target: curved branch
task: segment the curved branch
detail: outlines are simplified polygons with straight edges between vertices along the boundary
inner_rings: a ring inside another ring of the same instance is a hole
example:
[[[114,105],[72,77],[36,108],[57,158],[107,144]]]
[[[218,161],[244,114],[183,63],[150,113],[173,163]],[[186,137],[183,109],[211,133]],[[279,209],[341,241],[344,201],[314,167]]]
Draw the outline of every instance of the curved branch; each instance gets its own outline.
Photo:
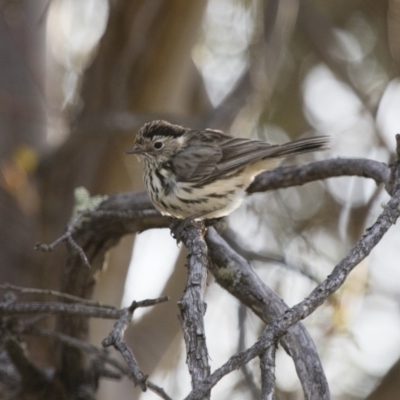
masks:
[[[152,306],[168,300],[168,297],[161,297],[157,299],[150,299],[138,302],[132,302],[131,306],[122,310],[122,313],[109,335],[101,342],[104,348],[112,346],[121,353],[129,367],[131,374],[136,385],[139,385],[142,391],[147,391],[147,376],[140,369],[137,363],[132,350],[131,350],[123,339],[124,333],[132,319],[134,311],[138,308]]]
[[[368,159],[354,159],[338,158],[319,161],[300,166],[282,167],[265,172],[259,175],[248,189],[247,193],[263,192],[283,188],[302,185],[311,182],[334,177],[349,176],[356,176],[374,179],[377,184],[388,184],[390,177],[390,169],[383,163]]]

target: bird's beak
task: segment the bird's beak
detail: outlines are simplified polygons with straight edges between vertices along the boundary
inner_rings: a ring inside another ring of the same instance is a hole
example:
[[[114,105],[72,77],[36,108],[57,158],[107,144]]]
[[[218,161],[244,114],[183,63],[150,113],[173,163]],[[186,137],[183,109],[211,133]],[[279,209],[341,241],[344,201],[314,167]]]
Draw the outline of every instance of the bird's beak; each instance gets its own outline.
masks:
[[[125,153],[128,154],[142,154],[143,152],[143,150],[141,149],[136,145],[130,149],[126,150]]]

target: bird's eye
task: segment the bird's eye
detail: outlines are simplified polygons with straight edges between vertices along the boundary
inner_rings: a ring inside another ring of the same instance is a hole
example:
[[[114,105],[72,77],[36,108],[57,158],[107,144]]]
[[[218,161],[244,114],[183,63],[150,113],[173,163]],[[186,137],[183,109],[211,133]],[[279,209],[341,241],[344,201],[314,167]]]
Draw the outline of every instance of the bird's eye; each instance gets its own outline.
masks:
[[[156,141],[158,142],[155,142],[153,146],[155,146],[153,147],[157,150],[163,149],[162,148],[164,145],[164,143],[160,141]]]

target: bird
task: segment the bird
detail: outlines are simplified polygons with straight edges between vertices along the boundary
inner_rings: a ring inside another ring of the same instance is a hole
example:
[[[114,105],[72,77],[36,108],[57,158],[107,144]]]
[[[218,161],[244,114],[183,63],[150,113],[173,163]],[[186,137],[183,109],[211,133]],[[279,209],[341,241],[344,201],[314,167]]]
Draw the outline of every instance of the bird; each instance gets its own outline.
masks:
[[[326,135],[296,140],[280,145],[272,145],[260,140],[233,137],[219,130],[209,129],[201,130],[191,129],[162,120],[156,120],[145,124],[139,130],[135,138],[134,146],[125,153],[137,155],[143,166],[143,181],[151,202],[162,215],[184,220],[189,219],[197,221],[220,218],[229,215],[241,205],[247,194],[246,190],[257,175],[278,166],[282,159],[288,156],[326,149],[330,139]]]

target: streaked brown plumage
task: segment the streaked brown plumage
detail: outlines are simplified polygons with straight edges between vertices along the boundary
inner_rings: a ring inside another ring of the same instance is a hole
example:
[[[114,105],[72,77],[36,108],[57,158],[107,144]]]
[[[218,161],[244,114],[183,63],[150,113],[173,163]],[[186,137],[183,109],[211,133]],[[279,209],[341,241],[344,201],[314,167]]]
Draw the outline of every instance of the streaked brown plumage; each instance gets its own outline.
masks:
[[[144,125],[137,134],[134,147],[126,153],[135,154],[144,162],[143,177],[147,192],[156,208],[163,214],[183,219],[187,218],[206,219],[226,216],[239,207],[246,195],[246,189],[257,175],[278,165],[283,157],[324,149],[329,141],[327,137],[317,137],[298,140],[281,145],[271,145],[262,141],[232,137],[220,131],[208,129],[202,131],[189,129],[163,121],[154,121]]]

